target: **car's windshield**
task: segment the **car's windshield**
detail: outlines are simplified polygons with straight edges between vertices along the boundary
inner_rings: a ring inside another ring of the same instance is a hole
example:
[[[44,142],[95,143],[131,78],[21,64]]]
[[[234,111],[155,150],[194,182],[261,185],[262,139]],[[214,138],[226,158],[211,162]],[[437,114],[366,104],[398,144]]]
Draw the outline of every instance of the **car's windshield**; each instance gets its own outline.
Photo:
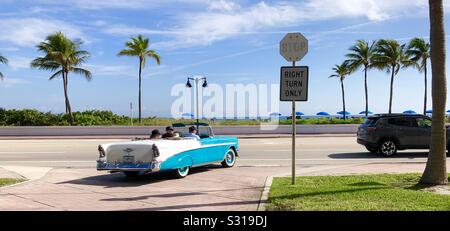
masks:
[[[213,135],[211,131],[210,127],[206,126],[199,126],[198,131],[198,133],[197,133],[201,138],[205,138],[213,136]],[[181,137],[186,137],[189,133],[189,126],[185,126],[187,127],[175,127],[175,132],[179,132]]]

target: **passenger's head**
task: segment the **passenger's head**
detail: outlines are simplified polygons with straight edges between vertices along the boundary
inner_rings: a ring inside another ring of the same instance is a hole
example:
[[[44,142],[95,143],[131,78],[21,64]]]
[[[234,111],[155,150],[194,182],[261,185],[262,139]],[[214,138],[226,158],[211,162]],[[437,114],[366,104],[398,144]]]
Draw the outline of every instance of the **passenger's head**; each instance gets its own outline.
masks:
[[[189,126],[189,133],[191,133],[196,134],[197,132],[197,130],[195,126],[191,126],[190,128]]]
[[[160,139],[161,137],[161,135],[158,129],[153,129],[155,130],[152,130],[150,138],[153,139]]]
[[[172,133],[174,132],[174,128],[171,126],[167,126],[165,130],[166,132],[167,133],[173,134]]]

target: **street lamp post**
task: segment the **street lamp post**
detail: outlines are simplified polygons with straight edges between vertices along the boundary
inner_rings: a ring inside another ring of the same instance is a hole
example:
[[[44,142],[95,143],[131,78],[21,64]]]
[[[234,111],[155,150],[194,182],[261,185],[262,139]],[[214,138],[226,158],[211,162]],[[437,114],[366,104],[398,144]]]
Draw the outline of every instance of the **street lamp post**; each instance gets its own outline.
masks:
[[[200,81],[203,81],[202,87],[204,88],[207,87],[207,82],[206,77],[198,76],[194,76],[193,78],[189,77],[188,77],[186,85],[187,88],[192,88],[192,83],[191,85],[190,80],[194,81],[196,86],[196,125],[198,131],[199,123],[199,85]]]

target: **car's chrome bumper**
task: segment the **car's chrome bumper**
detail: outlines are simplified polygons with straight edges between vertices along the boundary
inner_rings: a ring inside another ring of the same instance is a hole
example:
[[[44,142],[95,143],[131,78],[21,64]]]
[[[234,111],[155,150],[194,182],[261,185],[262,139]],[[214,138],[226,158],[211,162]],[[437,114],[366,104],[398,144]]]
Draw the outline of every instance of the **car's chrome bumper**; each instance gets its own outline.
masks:
[[[156,172],[160,170],[160,168],[161,162],[155,161],[153,161],[149,163],[134,163],[136,164],[130,163],[109,163],[104,160],[97,160],[97,170],[101,171],[102,170],[123,171],[143,171]]]

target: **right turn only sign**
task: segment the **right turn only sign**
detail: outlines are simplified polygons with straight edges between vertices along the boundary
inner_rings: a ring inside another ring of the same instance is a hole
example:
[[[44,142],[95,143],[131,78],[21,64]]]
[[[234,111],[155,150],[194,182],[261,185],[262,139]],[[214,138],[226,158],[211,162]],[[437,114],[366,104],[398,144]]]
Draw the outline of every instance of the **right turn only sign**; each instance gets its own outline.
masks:
[[[280,90],[280,101],[308,101],[308,70],[309,72],[308,66],[295,66],[297,67],[289,66],[281,67]]]

